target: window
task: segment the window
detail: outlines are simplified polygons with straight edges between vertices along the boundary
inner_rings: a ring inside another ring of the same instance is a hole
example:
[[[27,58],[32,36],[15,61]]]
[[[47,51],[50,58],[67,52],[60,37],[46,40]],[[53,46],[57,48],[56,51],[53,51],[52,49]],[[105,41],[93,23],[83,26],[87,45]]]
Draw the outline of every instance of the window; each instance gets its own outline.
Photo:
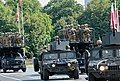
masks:
[[[65,52],[67,53],[60,53],[60,58],[65,59],[71,59],[75,58],[75,53],[69,52]]]
[[[54,59],[58,59],[58,54],[56,53],[54,54],[45,54],[43,55],[43,59],[48,60],[49,60],[52,59],[50,60]]]

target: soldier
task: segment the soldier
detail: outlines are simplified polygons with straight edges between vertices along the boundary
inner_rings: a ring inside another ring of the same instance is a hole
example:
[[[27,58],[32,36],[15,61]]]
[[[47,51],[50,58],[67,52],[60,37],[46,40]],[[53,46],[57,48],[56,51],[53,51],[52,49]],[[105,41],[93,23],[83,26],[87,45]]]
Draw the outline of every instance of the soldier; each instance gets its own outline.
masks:
[[[80,32],[80,25],[78,25],[78,28],[76,30],[76,41],[80,42],[80,37],[81,39]]]
[[[42,50],[42,52],[47,52],[47,46],[44,46]]]
[[[71,27],[68,31],[69,40],[72,41],[76,41],[76,29],[71,26]]]
[[[93,31],[88,27],[88,24],[84,24],[84,25],[82,30],[83,42],[90,42],[91,41],[90,37],[90,33]]]
[[[84,39],[83,35],[84,29],[84,25],[80,25],[79,30],[79,38],[80,42],[84,42],[84,40],[83,37]]]

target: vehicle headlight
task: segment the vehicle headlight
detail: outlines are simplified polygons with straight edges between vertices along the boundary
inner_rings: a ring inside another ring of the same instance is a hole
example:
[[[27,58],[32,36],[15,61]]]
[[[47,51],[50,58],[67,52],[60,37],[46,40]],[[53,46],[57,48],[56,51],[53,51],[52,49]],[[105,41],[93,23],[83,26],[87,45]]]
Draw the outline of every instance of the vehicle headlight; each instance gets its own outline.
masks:
[[[52,63],[52,67],[55,67],[57,65],[53,64]]]
[[[71,65],[71,63],[68,63],[69,68]]]
[[[104,71],[108,69],[108,66],[100,66],[100,69],[99,67],[100,71]]]

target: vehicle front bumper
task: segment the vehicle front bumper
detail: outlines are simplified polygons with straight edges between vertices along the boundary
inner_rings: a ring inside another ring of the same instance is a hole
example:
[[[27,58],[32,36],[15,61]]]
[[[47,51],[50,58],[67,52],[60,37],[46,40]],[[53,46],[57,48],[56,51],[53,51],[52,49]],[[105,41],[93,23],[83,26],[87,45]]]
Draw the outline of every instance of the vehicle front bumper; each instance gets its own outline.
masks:
[[[120,78],[120,70],[112,70],[102,71],[104,72],[96,70],[92,70],[90,71],[89,69],[89,73],[94,75],[96,78],[100,78],[113,79]]]
[[[69,66],[71,67],[67,66],[58,66],[54,67],[44,68],[46,69],[51,73],[61,74],[65,74],[70,72],[78,68],[78,66],[74,65],[76,66]]]

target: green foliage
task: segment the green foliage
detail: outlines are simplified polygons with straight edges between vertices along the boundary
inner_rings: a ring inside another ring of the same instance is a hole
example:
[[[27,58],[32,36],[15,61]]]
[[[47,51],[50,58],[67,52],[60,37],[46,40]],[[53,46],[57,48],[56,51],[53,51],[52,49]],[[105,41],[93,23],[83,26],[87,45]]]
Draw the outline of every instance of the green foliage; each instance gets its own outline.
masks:
[[[8,32],[12,31],[16,31],[17,30],[16,25],[15,23],[14,25],[15,21],[15,16],[13,16],[13,12],[10,8],[9,6],[5,5],[1,2],[0,3],[0,32],[6,32],[10,31]]]
[[[40,1],[34,0],[23,0],[23,9],[24,23],[23,23],[25,30],[25,45],[28,56],[31,56],[28,54],[32,53],[36,54],[39,50],[42,47],[47,44],[51,41],[51,37],[50,37],[53,30],[52,28],[53,28],[51,24],[52,24],[52,22],[50,18],[47,14],[42,12],[42,8],[39,2]],[[20,1],[18,0],[7,0],[6,4],[4,5],[1,1],[0,4],[0,32],[18,32],[18,28],[17,24],[18,25],[16,21],[17,4]],[[21,18],[20,19],[21,21]]]
[[[97,36],[101,36],[105,34],[105,32],[108,32],[109,31],[110,23],[109,25],[110,19],[110,9],[111,11],[110,6],[110,1],[108,0],[103,0],[105,1],[101,0],[92,0],[88,5],[85,11],[85,12],[82,14],[83,15],[78,18],[79,22],[79,24],[82,24],[87,23],[92,27],[95,29],[96,35]]]
[[[82,14],[83,10],[83,9],[82,5],[78,4],[77,3],[75,0],[51,0],[48,4],[48,5],[44,7],[44,11],[51,16],[52,20],[52,24],[54,25],[54,31],[55,29],[54,34],[56,35],[58,30],[62,28],[66,27],[66,25],[71,24],[79,24],[77,22],[77,18]]]
[[[42,47],[50,42],[51,38],[50,36],[52,31],[51,20],[50,20],[48,15],[44,13],[38,12],[40,13],[35,13],[30,16],[28,20],[24,21],[27,22],[25,24],[27,40],[26,39],[27,45],[27,47],[28,45],[34,54],[36,52],[39,51],[40,47],[41,49]]]

